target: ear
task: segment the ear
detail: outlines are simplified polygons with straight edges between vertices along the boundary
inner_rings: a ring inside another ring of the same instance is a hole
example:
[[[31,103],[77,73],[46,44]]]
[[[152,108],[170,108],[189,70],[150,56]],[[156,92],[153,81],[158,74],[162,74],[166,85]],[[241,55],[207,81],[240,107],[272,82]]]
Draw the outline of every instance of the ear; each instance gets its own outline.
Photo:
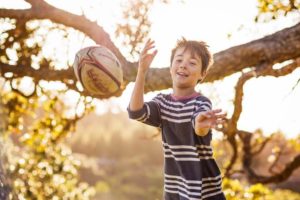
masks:
[[[197,83],[203,82],[202,81],[206,75],[206,72],[202,72],[200,78],[199,78]]]
[[[206,71],[205,71],[203,72],[202,73],[201,80],[203,80],[204,79],[206,75]]]

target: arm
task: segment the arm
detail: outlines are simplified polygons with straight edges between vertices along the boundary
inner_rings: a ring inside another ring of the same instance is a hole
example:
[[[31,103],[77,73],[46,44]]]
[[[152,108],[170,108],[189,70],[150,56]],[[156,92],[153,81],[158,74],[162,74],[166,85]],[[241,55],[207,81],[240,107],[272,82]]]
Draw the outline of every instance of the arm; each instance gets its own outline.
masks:
[[[128,109],[129,119],[133,119],[152,126],[159,127],[161,126],[161,121],[159,107],[158,103],[154,100],[148,102],[144,102],[144,97],[143,99],[144,91],[145,77],[148,70],[152,61],[157,53],[156,50],[151,53],[148,51],[154,48],[154,41],[148,40],[144,48],[141,53],[139,63],[137,75],[136,80],[133,91],[131,97]]]
[[[131,97],[130,101],[129,108],[131,111],[141,110],[144,104],[144,97],[143,99],[144,92],[145,76],[145,72],[138,70],[138,71],[135,84],[134,87]]]
[[[215,127],[219,124],[223,124],[225,122],[224,118],[226,117],[226,113],[220,114],[216,114],[219,113],[223,110],[219,109],[214,109],[216,110],[212,110],[201,112],[196,116],[195,121],[195,133],[199,136],[203,136],[207,135],[208,131],[212,128],[217,128]]]
[[[143,99],[144,91],[144,87],[146,74],[153,60],[157,53],[157,49],[151,53],[148,52],[155,47],[154,42],[149,39],[146,43],[145,46],[140,55],[138,70],[136,80],[130,101],[129,108],[132,111],[141,110],[144,104],[144,97]]]

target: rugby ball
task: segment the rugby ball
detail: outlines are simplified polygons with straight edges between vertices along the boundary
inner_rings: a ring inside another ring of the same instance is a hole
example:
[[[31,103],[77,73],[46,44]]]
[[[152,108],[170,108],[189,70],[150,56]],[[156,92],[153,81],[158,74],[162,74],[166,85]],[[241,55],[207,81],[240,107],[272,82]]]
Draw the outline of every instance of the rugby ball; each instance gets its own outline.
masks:
[[[99,97],[103,96],[112,95],[120,90],[123,80],[123,74],[121,65],[117,57],[107,48],[99,45],[100,46],[92,46],[84,48],[80,50],[76,53],[75,59],[73,65],[75,75],[78,80],[86,91],[93,96]]]

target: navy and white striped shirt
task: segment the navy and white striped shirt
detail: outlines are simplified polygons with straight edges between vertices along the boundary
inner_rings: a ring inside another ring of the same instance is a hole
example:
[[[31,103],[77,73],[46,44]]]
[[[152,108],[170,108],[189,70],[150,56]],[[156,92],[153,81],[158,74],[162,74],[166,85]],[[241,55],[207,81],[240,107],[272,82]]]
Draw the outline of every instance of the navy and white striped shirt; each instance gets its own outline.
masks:
[[[175,100],[171,95],[163,94],[158,94],[152,101],[146,102],[141,110],[135,111],[128,110],[129,116],[131,118],[152,126],[159,127],[162,129],[162,138],[165,162],[164,171],[164,200],[224,200],[225,198],[221,186],[222,181],[220,171],[213,157],[213,152],[210,144],[212,137],[211,129],[207,135],[202,137],[195,134],[194,125],[195,117],[201,112],[211,110],[211,102],[207,97],[200,95],[192,98],[181,100]]]

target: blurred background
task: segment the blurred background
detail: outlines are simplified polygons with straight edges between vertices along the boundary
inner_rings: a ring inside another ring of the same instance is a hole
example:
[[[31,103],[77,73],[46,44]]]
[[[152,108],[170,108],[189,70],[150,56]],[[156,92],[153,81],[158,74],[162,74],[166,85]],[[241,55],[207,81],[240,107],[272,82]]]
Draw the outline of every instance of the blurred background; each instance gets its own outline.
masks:
[[[300,83],[300,23],[300,1],[246,0],[242,1],[234,0],[218,1],[198,0],[87,0],[47,0],[0,0],[0,157],[0,199],[46,199],[145,200],[162,199],[163,187],[163,155],[160,130],[128,119],[126,110],[135,78],[139,52],[147,38],[155,40],[158,52],[147,80],[145,100],[150,100],[158,93],[170,93],[170,79],[165,75],[168,71],[171,50],[180,38],[206,41],[214,55],[215,62],[205,82],[195,89],[211,99],[215,108],[221,108],[228,113],[225,126],[213,130],[213,143],[214,155],[224,177],[223,188],[228,200],[256,199],[300,200],[300,122],[299,117]],[[96,44],[101,44],[112,50],[122,63],[124,75],[124,84],[121,92],[114,96],[109,95],[99,98],[92,98],[75,79],[72,66],[76,52],[81,49]]]

